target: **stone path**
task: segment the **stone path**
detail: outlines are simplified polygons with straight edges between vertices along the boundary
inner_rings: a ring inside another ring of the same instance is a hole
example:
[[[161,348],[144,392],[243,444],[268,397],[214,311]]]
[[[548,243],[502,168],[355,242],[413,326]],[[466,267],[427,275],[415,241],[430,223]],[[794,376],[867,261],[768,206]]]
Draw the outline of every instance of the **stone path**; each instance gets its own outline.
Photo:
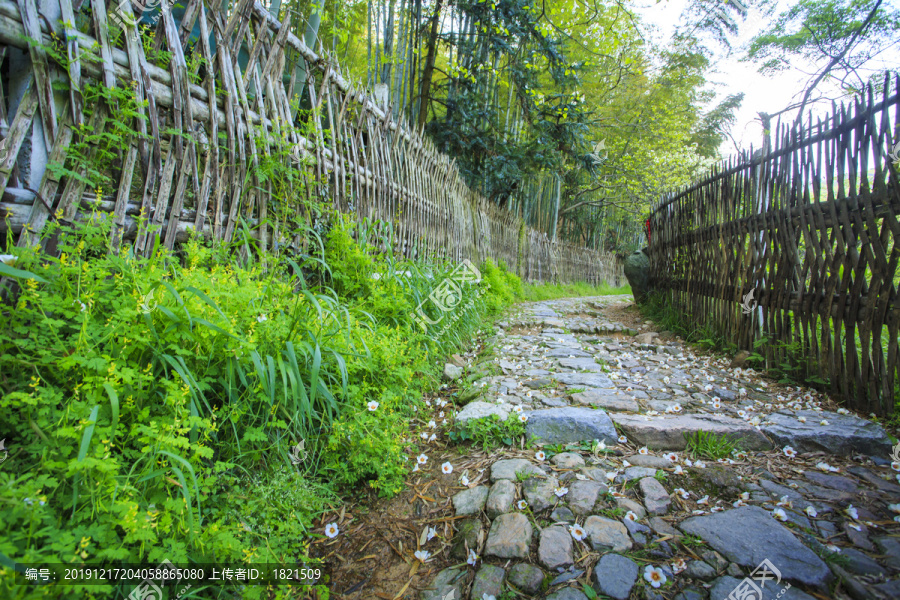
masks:
[[[422,600],[505,600],[518,597],[563,600],[649,598],[701,599],[752,598],[807,600],[814,598],[900,598],[900,463],[892,461],[891,442],[880,425],[836,409],[814,391],[769,383],[750,370],[695,352],[669,333],[647,331],[651,324],[611,322],[605,315],[619,311],[630,296],[549,301],[522,306],[518,316],[499,322],[490,361],[501,374],[493,374],[476,359],[461,362],[472,380],[460,394],[456,423],[491,415],[526,419],[527,435],[539,444],[501,453],[477,482],[461,485],[453,498],[455,536],[449,553],[457,565],[443,570],[421,596]],[[686,438],[710,432],[728,441],[717,460],[715,446],[708,443],[708,454],[688,453]],[[760,589],[759,595],[740,595],[747,589]]]

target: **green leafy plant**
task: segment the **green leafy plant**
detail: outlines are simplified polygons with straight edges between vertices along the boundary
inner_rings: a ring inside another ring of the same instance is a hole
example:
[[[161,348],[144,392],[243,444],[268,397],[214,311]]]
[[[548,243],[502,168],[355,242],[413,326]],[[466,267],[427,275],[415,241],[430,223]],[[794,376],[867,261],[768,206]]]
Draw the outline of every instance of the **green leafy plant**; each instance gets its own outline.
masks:
[[[687,443],[686,452],[691,454],[692,458],[703,458],[714,460],[731,456],[733,452],[740,449],[724,435],[717,435],[711,432],[700,430],[691,434],[685,433],[684,437]]]
[[[471,419],[458,425],[449,434],[451,441],[458,442],[470,441],[475,444],[481,446],[484,451],[488,451],[503,445],[513,445],[525,432],[525,425],[514,414],[504,421],[496,415],[478,419]]]

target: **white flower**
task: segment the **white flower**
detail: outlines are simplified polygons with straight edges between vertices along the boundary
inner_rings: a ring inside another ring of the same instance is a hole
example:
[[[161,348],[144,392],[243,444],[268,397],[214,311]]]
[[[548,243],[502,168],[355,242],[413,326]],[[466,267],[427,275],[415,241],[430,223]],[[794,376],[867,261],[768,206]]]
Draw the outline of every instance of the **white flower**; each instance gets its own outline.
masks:
[[[428,437],[428,433],[427,432],[423,432],[419,435],[422,439],[427,441]]]
[[[522,413],[523,409],[524,408],[520,405],[518,405],[514,407],[513,410],[515,413]]]
[[[900,513],[900,504],[889,504],[888,506],[889,510],[896,513]]]
[[[674,491],[680,495],[683,499],[687,499],[689,497],[690,493],[682,488],[676,488]]]
[[[520,414],[518,418],[520,422],[524,423],[527,422],[528,418],[528,415],[524,414]]]
[[[653,588],[658,588],[665,583],[667,579],[661,568],[647,565],[645,569],[644,576],[645,580],[649,582]]]
[[[560,498],[567,494],[569,488],[565,487],[557,487],[554,491],[555,495]]]
[[[623,444],[628,442],[626,435],[620,435],[618,438],[618,442]]]
[[[417,458],[417,463],[420,465],[424,465],[426,464],[428,459],[427,455],[423,454],[420,454]]]
[[[815,508],[811,506],[807,506],[805,510],[806,514],[810,517],[812,518],[816,518],[818,513],[817,512]]]
[[[618,472],[614,471],[615,472],[608,472],[606,473],[606,477],[610,482],[614,481],[617,476]]]
[[[542,451],[537,451],[535,454],[535,459],[538,461],[544,461],[546,457],[545,453]]]
[[[689,459],[685,459],[684,462],[685,465],[689,467],[691,467],[693,466],[693,462]]]
[[[436,529],[432,527],[428,527],[427,529],[426,536],[426,541],[429,541],[434,538],[437,534]]]
[[[332,522],[326,525],[325,530],[325,535],[329,538],[333,538],[337,536],[339,532],[339,528],[338,528],[337,524]]]
[[[257,321],[260,323],[267,321],[267,319],[266,315],[262,314],[261,314],[257,317]]]
[[[638,518],[636,514],[632,511],[627,511],[627,512],[624,518],[627,520],[634,522],[638,520]]]
[[[427,425],[428,427],[432,429],[436,427],[436,423],[434,420],[430,420]]]
[[[711,512],[720,512],[726,510],[722,507],[718,506],[715,506],[711,508]]]
[[[663,457],[671,462],[677,462],[678,458],[677,454],[673,452],[671,452],[663,455]]]
[[[857,531],[861,531],[862,530],[861,526],[855,523],[850,523],[848,526],[853,529]]]
[[[694,464],[694,467],[701,469],[705,469],[706,466],[704,462],[700,461],[696,461]]]
[[[682,572],[686,569],[686,564],[685,559],[681,558],[676,560],[671,564],[673,574],[678,574]]]
[[[648,455],[649,453],[648,448],[646,447],[641,447],[639,450],[639,454],[642,455]]]
[[[740,500],[735,501],[732,505],[734,508],[738,508],[743,506],[747,506],[747,505],[744,501],[739,499]]]
[[[432,442],[436,440],[437,438],[436,434],[431,434],[428,439],[429,442]]]
[[[845,511],[852,519],[857,520],[859,518],[857,509],[851,504],[850,504]]]
[[[373,400],[368,402],[367,406],[369,411],[375,411],[379,407],[379,403]]]
[[[425,550],[420,550],[415,552],[414,551],[414,555],[420,562],[424,563],[428,560],[430,556],[430,552]]]
[[[892,462],[891,463],[891,468],[896,471],[900,471],[900,462],[894,461]]]
[[[683,474],[684,473],[683,468],[681,465],[676,465],[674,470],[674,474],[679,475]]]
[[[798,421],[802,423],[806,423],[807,421],[807,420],[805,416],[799,416],[798,419]]]
[[[748,501],[750,498],[750,493],[748,492],[742,492],[740,495],[741,500]]]
[[[517,508],[520,510],[525,510],[528,506],[527,502],[523,499],[517,502]]]
[[[777,508],[773,510],[773,517],[781,521],[787,521],[787,516],[785,512],[782,508]]]
[[[738,416],[742,418],[745,418],[746,416],[746,412],[743,410],[738,410],[737,413]]]
[[[776,503],[776,506],[780,506],[790,508],[792,508],[792,501],[787,497],[789,496],[785,495],[780,497],[780,499],[778,503]]]
[[[708,505],[709,503],[708,501],[709,497],[707,494],[697,501],[698,506],[699,505]]]
[[[496,596],[487,593],[483,593],[481,600],[496,600]]]
[[[825,472],[839,472],[840,468],[831,466],[824,462],[820,462],[816,464],[816,467]]]
[[[442,472],[445,474],[451,474],[453,471],[453,467],[451,463],[450,462],[446,462],[442,464]]]
[[[462,485],[467,487],[469,484],[469,478],[464,474],[460,479],[461,486]]]
[[[825,426],[826,426],[830,423],[826,420],[824,419],[820,421],[820,425]]]
[[[17,260],[17,256],[13,255],[9,255],[3,254],[5,255],[0,255],[0,263],[4,263],[12,267]]]
[[[569,528],[571,534],[573,538],[577,541],[582,541],[586,537],[586,533],[584,529],[580,526],[576,524],[572,524]]]
[[[786,457],[791,458],[792,458],[796,457],[797,453],[791,446],[785,446],[783,449],[783,453]]]
[[[474,566],[479,558],[473,549],[469,549],[468,554],[467,560],[467,564]]]
[[[840,408],[836,411],[838,414],[845,415],[849,414],[850,411],[848,409],[844,408]]]

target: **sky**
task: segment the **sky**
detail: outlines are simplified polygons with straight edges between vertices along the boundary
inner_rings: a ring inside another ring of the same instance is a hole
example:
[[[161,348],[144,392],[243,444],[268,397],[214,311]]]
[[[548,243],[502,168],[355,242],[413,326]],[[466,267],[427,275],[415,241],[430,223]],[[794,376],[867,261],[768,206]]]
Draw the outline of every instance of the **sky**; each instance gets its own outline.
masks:
[[[813,65],[798,65],[804,69],[794,68],[770,77],[760,74],[756,65],[751,62],[740,62],[739,57],[745,54],[748,41],[768,26],[767,19],[751,6],[747,19],[739,24],[738,38],[732,40],[733,50],[729,57],[722,49],[714,62],[716,68],[707,78],[712,82],[720,85],[714,87],[717,96],[710,106],[714,106],[728,95],[741,92],[745,94],[744,100],[731,133],[741,148],[759,147],[762,139],[762,126],[757,116],[758,112],[775,113],[800,100],[805,83],[809,80],[808,72],[813,72]],[[632,6],[648,26],[647,37],[662,46],[671,39],[683,11],[688,4],[688,0],[632,0]],[[726,140],[719,149],[723,156],[734,155],[736,151],[732,140]],[[830,103],[821,103],[812,108],[813,115],[824,115],[830,111]],[[793,3],[781,1],[779,5],[779,12]],[[899,0],[889,0],[885,3],[894,6]],[[794,119],[797,111],[792,111],[789,118]],[[819,88],[824,88],[826,84],[820,84]]]

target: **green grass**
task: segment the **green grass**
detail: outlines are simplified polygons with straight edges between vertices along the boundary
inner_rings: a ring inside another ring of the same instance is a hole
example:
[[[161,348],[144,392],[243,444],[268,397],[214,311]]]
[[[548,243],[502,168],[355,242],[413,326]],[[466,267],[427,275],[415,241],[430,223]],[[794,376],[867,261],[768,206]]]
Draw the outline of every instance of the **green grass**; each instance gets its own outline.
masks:
[[[685,433],[684,437],[687,443],[686,452],[692,455],[692,458],[705,458],[711,460],[730,457],[737,447],[723,435],[718,435],[702,430],[696,432],[692,435]]]
[[[518,300],[523,301],[541,301],[572,297],[583,297],[613,295],[626,295],[632,293],[630,286],[616,287],[606,284],[602,284],[598,286],[593,286],[586,283],[571,283],[567,284],[523,284],[523,291]]]

